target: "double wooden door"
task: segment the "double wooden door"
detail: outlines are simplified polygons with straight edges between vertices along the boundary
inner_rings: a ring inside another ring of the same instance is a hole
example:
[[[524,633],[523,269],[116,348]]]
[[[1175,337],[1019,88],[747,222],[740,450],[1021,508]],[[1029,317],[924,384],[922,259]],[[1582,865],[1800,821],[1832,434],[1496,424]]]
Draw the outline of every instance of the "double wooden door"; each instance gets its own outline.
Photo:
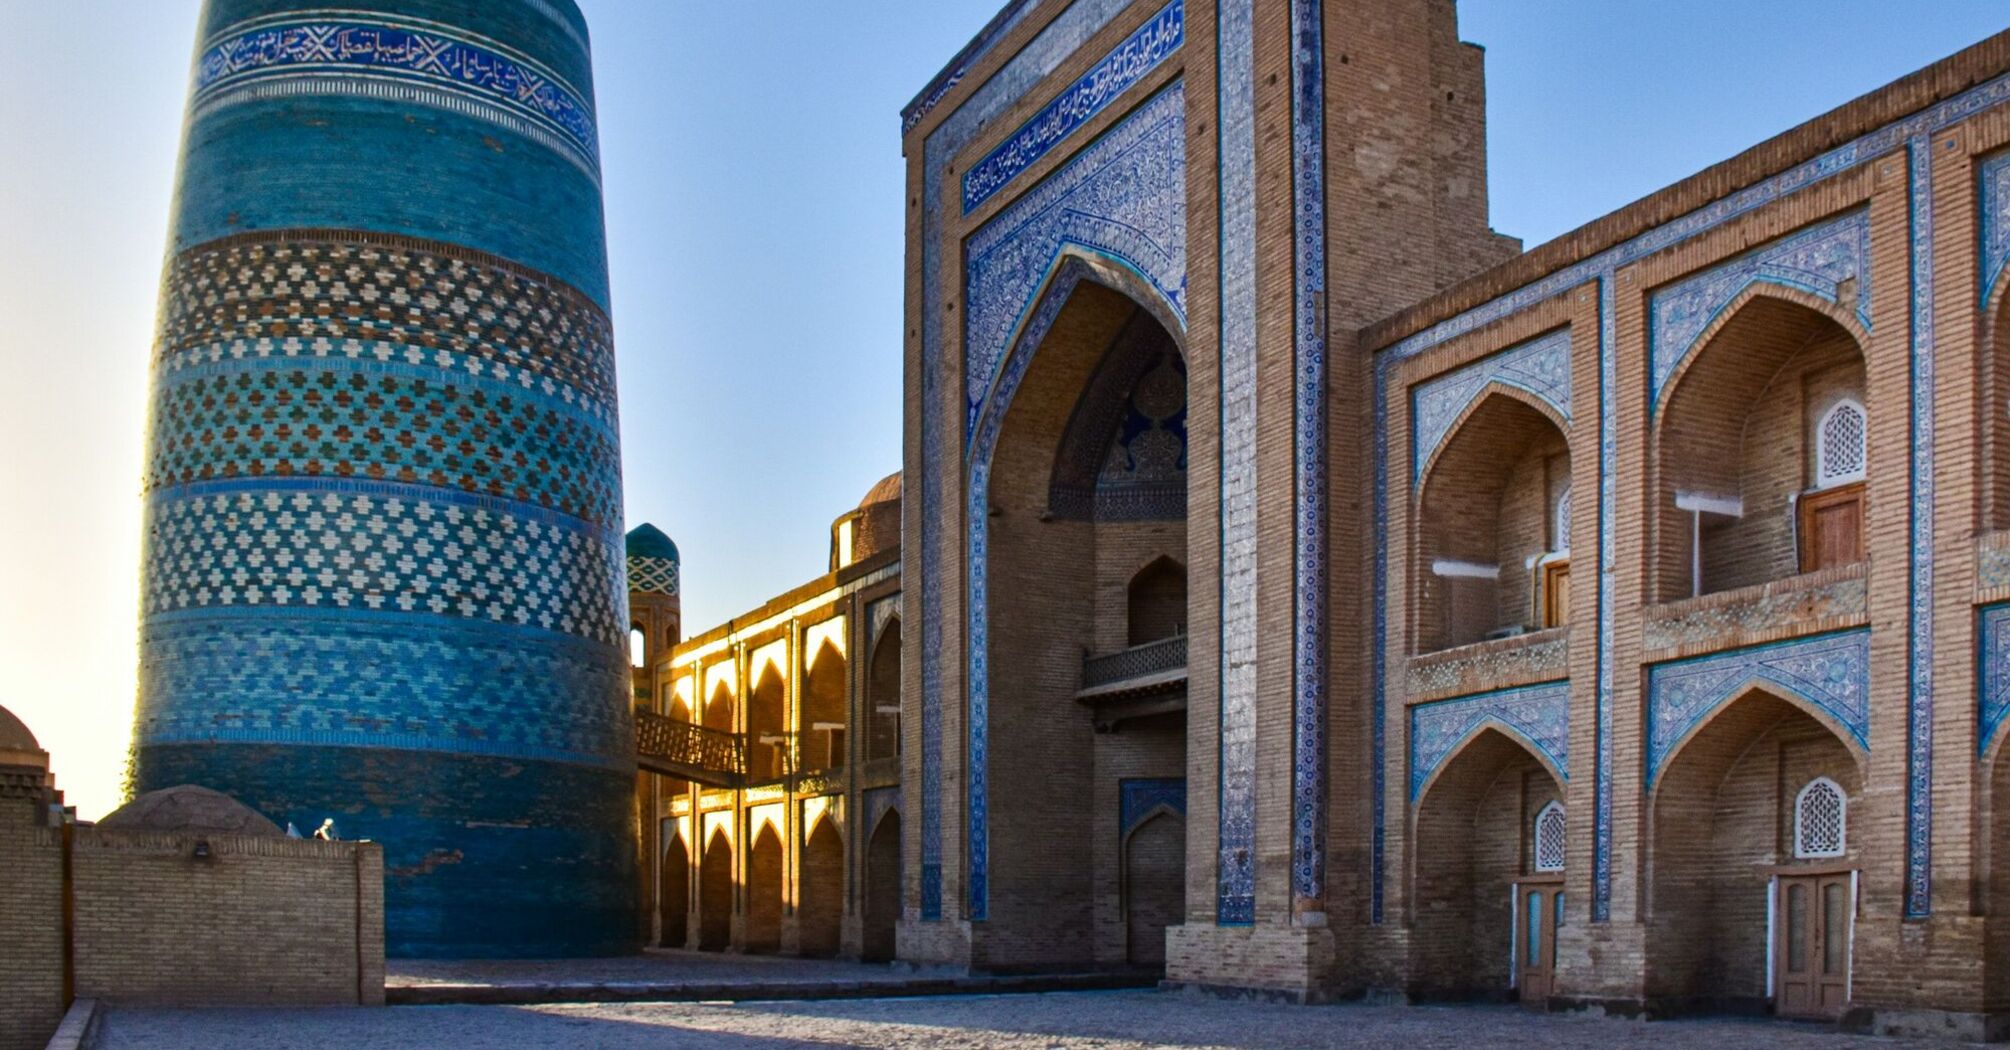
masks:
[[[1846,872],[1833,874],[1779,877],[1776,902],[1775,985],[1775,1011],[1779,1016],[1832,1019],[1840,1016],[1847,1001],[1853,897],[1852,876]]]
[[[1531,1010],[1546,1010],[1551,996],[1555,991],[1556,934],[1562,924],[1564,911],[1564,888],[1560,879],[1534,882],[1525,881],[1517,884],[1515,894],[1515,920],[1516,979],[1521,1005]]]

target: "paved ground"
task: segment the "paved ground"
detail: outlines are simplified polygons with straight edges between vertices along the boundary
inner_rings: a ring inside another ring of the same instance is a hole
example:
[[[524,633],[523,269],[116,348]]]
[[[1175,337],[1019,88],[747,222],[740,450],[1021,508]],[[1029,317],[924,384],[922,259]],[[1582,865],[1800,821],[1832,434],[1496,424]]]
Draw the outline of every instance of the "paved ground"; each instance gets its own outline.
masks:
[[[737,1000],[802,1000],[869,997],[1066,991],[1153,987],[1155,974],[1048,974],[1009,976],[970,976],[910,966],[676,951],[652,950],[641,956],[611,959],[484,961],[391,961],[386,984],[387,1000],[394,1005],[520,1005],[566,1003]]]
[[[554,960],[388,960],[386,989],[436,987],[450,985],[602,984],[654,983],[672,979],[700,983],[763,983],[777,980],[843,982],[897,982],[914,976],[912,968],[829,960],[652,949],[639,955],[613,958]]]
[[[1649,1046],[1671,1050],[1814,1050],[1925,1050],[1949,1045],[1842,1035],[1822,1028],[1776,1022],[1720,1020],[1644,1023],[1569,1016],[1537,1016],[1509,1007],[1290,1006],[1231,1001],[1161,992],[1093,992],[1034,995],[802,1002],[627,1004],[522,1007],[446,1006],[313,1010],[112,1011],[99,1046],[112,1050],[188,1050],[224,1046],[246,1050],[323,1046],[384,1050],[445,1046],[513,1050],[548,1047],[812,1050],[848,1046],[959,1050],[996,1047],[1041,1050],[1130,1050],[1134,1048],[1401,1048],[1405,1050],[1481,1050],[1487,1048],[1582,1050],[1620,1046]]]

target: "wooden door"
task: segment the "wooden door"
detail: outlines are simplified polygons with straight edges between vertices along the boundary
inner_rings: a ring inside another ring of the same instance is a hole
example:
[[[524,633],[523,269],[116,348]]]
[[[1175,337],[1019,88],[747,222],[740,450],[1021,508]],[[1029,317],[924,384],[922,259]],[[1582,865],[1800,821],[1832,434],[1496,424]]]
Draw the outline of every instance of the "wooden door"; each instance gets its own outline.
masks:
[[[1846,1005],[1853,906],[1851,877],[1847,873],[1812,876],[1783,876],[1778,880],[1775,1007],[1779,1016],[1830,1019],[1838,1018]]]
[[[1524,1007],[1533,1010],[1546,1010],[1551,996],[1555,991],[1556,933],[1563,919],[1564,892],[1561,882],[1519,883],[1516,890],[1515,939],[1519,1000]]]
[[[1836,566],[1852,564],[1863,560],[1864,484],[1856,483],[1803,495],[1800,506],[1801,571],[1811,572]]]
[[[1570,613],[1570,563],[1567,558],[1545,564],[1543,568],[1542,624],[1543,628],[1556,628],[1568,624]]]

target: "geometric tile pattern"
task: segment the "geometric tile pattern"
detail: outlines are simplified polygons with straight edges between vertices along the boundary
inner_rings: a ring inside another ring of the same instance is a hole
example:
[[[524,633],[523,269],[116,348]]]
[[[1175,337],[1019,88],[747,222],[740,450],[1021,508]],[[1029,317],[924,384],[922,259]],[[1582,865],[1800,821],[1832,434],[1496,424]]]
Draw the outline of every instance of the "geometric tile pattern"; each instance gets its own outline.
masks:
[[[618,435],[611,426],[556,398],[492,380],[476,380],[427,365],[347,360],[306,362],[281,358],[184,366],[155,384],[154,434],[144,486],[147,490],[214,479],[267,476],[331,476],[421,482],[532,503],[598,524],[612,523],[620,517]]]
[[[1432,457],[1462,413],[1485,388],[1496,383],[1530,393],[1555,410],[1567,426],[1571,418],[1570,331],[1564,327],[1414,387],[1412,398],[1415,424],[1413,470],[1420,479]]]
[[[1056,171],[1016,199],[967,240],[966,284],[967,430],[973,431],[1020,323],[1062,252],[1071,248],[1112,258],[1143,276],[1183,324],[1185,316],[1185,229],[1184,91],[1177,82],[1143,104]]]
[[[1482,728],[1494,728],[1532,749],[1567,780],[1569,776],[1568,749],[1569,682],[1565,681],[1497,691],[1468,697],[1420,704],[1410,707],[1410,800],[1416,801],[1426,785],[1448,757]]]
[[[1935,442],[1935,330],[1932,166],[1934,153],[1929,135],[1918,133],[1908,142],[1910,286],[1910,405],[1908,666],[1905,914],[1909,919],[1927,916],[1931,911],[1932,744],[1934,715]]]
[[[589,170],[597,168],[597,136],[593,112],[583,96],[553,72],[525,56],[491,43],[477,44],[447,34],[437,25],[416,26],[359,20],[356,12],[290,12],[261,26],[245,23],[232,27],[233,34],[205,49],[197,61],[194,101],[200,107],[249,84],[308,83],[321,91],[381,92],[387,84],[417,85],[446,94],[455,108],[507,122],[515,130],[534,128],[545,133],[534,138],[572,153]],[[433,102],[432,92],[405,92],[402,97],[415,102]]]
[[[1869,749],[1869,630],[1860,629],[1652,665],[1648,673],[1648,711],[1647,784],[1649,788],[1672,753],[1711,712],[1757,683],[1765,683],[1803,699],[1827,715],[1865,750]]]
[[[1292,107],[1294,295],[1294,439],[1295,503],[1294,556],[1292,888],[1294,913],[1301,903],[1324,905],[1327,815],[1327,507],[1326,209],[1322,3],[1317,0],[1291,0],[1290,23],[1293,54]]]
[[[519,506],[481,497],[455,497],[443,490],[383,483],[276,480],[230,482],[227,491],[199,485],[152,497],[147,506],[143,609],[147,616],[193,609],[233,607],[349,609],[358,612],[414,612],[538,628],[615,646],[625,633],[625,572],[620,544],[606,535],[555,516],[535,517]]]
[[[1254,922],[1256,853],[1256,505],[1255,494],[1256,384],[1255,180],[1256,120],[1254,101],[1254,0],[1223,0],[1217,7],[1219,118],[1218,148],[1220,213],[1219,466],[1220,628],[1218,746],[1219,779],[1216,924],[1242,925]]]
[[[1178,50],[1183,42],[1183,0],[1174,0],[1070,85],[997,147],[967,170],[962,181],[963,211],[967,214],[992,196]]]
[[[1870,328],[1870,226],[1868,213],[1861,210],[1798,232],[1714,268],[1683,279],[1653,294],[1650,301],[1651,385],[1650,408],[1658,406],[1664,387],[1710,324],[1748,285],[1770,283],[1796,288],[1838,304],[1844,282],[1856,281],[1854,309],[1864,328]]]
[[[194,248],[175,257],[163,285],[161,334],[155,364],[169,377],[185,368],[231,360],[281,358],[390,362],[433,365],[444,373],[501,382],[575,406],[612,426],[616,411],[614,353],[606,314],[571,288],[503,261],[440,245],[350,231],[319,233],[288,231],[235,237]]]
[[[1986,755],[2010,712],[2010,603],[1987,606],[1979,612],[1980,665],[1978,671],[1978,756]]]
[[[676,559],[655,557],[629,556],[626,562],[629,591],[672,595],[679,594],[680,565]]]
[[[1042,340],[1087,267],[1060,254],[1067,245],[1091,246],[1077,235],[1098,225],[1096,205],[1112,203],[1127,229],[1151,215],[1159,231],[1142,244],[1181,246],[1158,257],[1160,275],[1184,287],[1184,91],[1177,81],[1140,106],[1054,174],[1013,202],[971,237],[968,270],[970,368],[977,369],[980,326],[989,332],[991,318],[1007,314],[1028,319],[990,358],[981,387],[973,378],[969,441],[967,576],[968,714],[968,917],[977,922],[987,917],[988,835],[988,613],[985,595],[988,572],[985,528],[990,458],[1011,401]],[[1115,239],[1103,241],[1099,253],[1126,260],[1147,276],[1155,272],[1138,264],[1138,254]],[[1063,263],[1051,282],[1043,283],[1056,261]],[[1038,294],[1038,303],[1012,297]],[[1162,292],[1164,279],[1152,278]]]
[[[1184,777],[1172,778],[1128,778],[1120,781],[1119,842],[1123,840],[1142,822],[1164,807],[1184,817],[1186,810],[1186,782]]]
[[[485,754],[622,769],[621,749],[633,733],[628,706],[604,702],[624,681],[626,670],[601,647],[554,633],[530,632],[428,615],[375,615],[363,618],[307,607],[239,607],[152,616],[144,626],[137,738],[142,745],[201,742],[341,745]],[[535,684],[540,702],[528,705],[522,698],[527,684]]]
[[[1998,153],[1982,161],[1979,167],[1981,210],[1981,233],[1980,242],[1983,291],[1980,302],[1989,304],[1997,282],[2010,260],[2010,151]]]

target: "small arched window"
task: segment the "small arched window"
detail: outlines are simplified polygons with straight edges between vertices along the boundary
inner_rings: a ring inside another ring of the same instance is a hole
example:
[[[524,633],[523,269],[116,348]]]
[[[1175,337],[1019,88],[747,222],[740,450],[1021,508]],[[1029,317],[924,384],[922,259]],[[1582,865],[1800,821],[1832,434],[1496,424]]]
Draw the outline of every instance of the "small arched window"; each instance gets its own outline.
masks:
[[[640,626],[636,625],[631,628],[629,643],[631,667],[636,668],[641,668],[645,666],[646,647],[645,635]]]
[[[1533,825],[1533,871],[1540,873],[1562,872],[1565,864],[1566,836],[1566,814],[1563,803],[1553,799],[1538,812]]]
[[[1820,489],[1860,481],[1866,477],[1867,457],[1866,451],[1867,419],[1862,403],[1846,397],[1832,405],[1821,418],[1816,431],[1816,488]]]
[[[1797,795],[1794,808],[1794,856],[1799,859],[1832,858],[1844,855],[1846,848],[1847,799],[1839,784],[1826,777],[1818,777],[1804,786]]]
[[[1554,507],[1553,542],[1552,549],[1557,552],[1569,552],[1571,544],[1571,520],[1572,488],[1571,484],[1566,484]]]

